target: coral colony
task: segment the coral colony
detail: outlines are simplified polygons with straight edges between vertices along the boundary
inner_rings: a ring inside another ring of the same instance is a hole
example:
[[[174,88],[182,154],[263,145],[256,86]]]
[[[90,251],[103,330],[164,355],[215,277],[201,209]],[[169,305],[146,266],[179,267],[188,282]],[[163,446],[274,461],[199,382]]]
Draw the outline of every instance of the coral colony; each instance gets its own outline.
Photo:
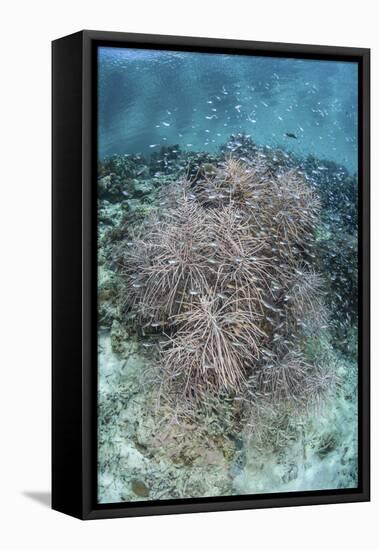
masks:
[[[176,393],[180,407],[187,401],[204,401],[208,393],[243,397],[247,391],[256,399],[265,394],[275,402],[283,399],[296,400],[299,406],[323,394],[328,366],[308,363],[301,350],[301,343],[308,332],[322,330],[325,320],[322,296],[322,279],[314,267],[314,235],[320,206],[318,198],[301,177],[292,171],[272,175],[265,162],[259,160],[249,165],[230,158],[216,168],[214,175],[201,177],[193,187],[190,182],[173,183],[165,188],[161,199],[168,197],[169,207],[161,214],[153,214],[142,227],[140,237],[128,245],[121,255],[121,272],[125,279],[125,301],[129,310],[135,312],[145,333],[152,332],[161,335],[159,366],[164,387]]]
[[[145,153],[114,153],[99,158],[98,175],[98,500],[103,503],[301,491],[356,487],[357,472],[357,176],[338,162],[289,151],[285,146],[260,145],[242,130],[215,147],[198,149],[193,145],[146,143]],[[229,93],[223,86],[220,93],[208,101],[205,124],[216,122],[221,102]],[[303,126],[282,133],[295,146],[302,140]],[[241,119],[244,97],[236,92],[237,106],[232,115]],[[257,113],[250,113],[249,124],[256,124]],[[268,100],[263,99],[259,108],[265,113]],[[170,122],[157,130],[173,131]],[[174,115],[168,109],[167,120]]]

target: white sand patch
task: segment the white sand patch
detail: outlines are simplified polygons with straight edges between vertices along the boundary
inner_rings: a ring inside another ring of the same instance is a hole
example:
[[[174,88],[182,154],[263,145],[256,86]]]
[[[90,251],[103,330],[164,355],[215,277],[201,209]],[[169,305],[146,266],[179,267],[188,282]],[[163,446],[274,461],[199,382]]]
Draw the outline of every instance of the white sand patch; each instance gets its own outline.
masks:
[[[349,395],[343,390],[338,399],[311,415],[301,429],[302,436],[290,441],[284,452],[258,452],[251,441],[244,441],[242,448],[227,456],[222,443],[218,448],[211,446],[208,441],[199,439],[193,425],[181,426],[155,418],[154,392],[146,383],[145,373],[148,359],[139,353],[138,345],[134,341],[126,342],[122,359],[113,352],[109,332],[100,335],[99,362],[99,444],[98,465],[99,502],[108,503],[125,501],[152,500],[246,494],[333,489],[355,487],[357,479],[357,405],[354,391]]]

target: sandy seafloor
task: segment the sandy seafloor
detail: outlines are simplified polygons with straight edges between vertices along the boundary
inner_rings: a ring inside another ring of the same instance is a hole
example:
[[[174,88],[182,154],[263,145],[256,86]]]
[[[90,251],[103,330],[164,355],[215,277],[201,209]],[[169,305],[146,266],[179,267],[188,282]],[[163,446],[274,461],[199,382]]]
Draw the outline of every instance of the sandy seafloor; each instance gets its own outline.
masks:
[[[333,489],[354,488],[357,483],[357,413],[356,392],[340,392],[336,399],[330,400],[320,409],[315,410],[304,423],[301,437],[289,443],[284,454],[272,452],[258,452],[246,437],[238,446],[210,448],[204,442],[189,438],[183,450],[178,448],[182,428],[170,420],[161,427],[154,420],[154,396],[144,377],[144,368],[147,364],[146,358],[138,351],[138,345],[131,343],[121,359],[112,350],[110,334],[105,331],[99,337],[99,436],[98,501],[104,503],[168,499]],[[343,377],[352,366],[341,361],[340,373]]]

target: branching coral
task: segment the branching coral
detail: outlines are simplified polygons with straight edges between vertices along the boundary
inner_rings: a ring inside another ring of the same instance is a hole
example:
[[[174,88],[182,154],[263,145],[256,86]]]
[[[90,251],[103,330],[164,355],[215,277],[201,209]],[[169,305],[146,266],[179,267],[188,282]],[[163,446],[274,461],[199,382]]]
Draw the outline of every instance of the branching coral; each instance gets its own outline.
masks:
[[[157,219],[148,225],[143,238],[130,243],[130,247],[123,253],[121,261],[123,272],[126,276],[127,284],[125,292],[130,307],[135,307],[141,316],[156,322],[164,323],[174,315],[181,311],[181,305],[187,295],[192,295],[194,289],[206,286],[211,267],[208,262],[209,250],[206,245],[202,208],[187,198],[180,200],[178,208],[170,210],[165,220]]]
[[[259,357],[259,343],[264,335],[260,327],[260,320],[258,314],[254,318],[248,308],[241,303],[242,299],[232,298],[226,299],[218,293],[213,292],[199,296],[198,300],[185,304],[186,308],[180,315],[176,316],[176,320],[180,327],[172,340],[167,343],[163,352],[163,360],[164,372],[169,374],[169,379],[174,380],[178,378],[185,394],[196,397],[208,389],[235,391],[242,390],[246,375],[247,368],[251,362]]]
[[[195,190],[198,200],[203,204],[209,207],[218,207],[222,205],[226,206],[230,205],[235,206],[241,210],[249,212],[252,217],[258,206],[257,200],[261,201],[267,190],[267,183],[269,179],[269,174],[267,166],[261,161],[257,161],[253,164],[247,165],[233,158],[229,158],[211,174],[205,177],[203,181],[197,181]]]
[[[306,394],[304,390],[307,386],[308,382],[314,375],[314,366],[305,361],[303,354],[298,350],[291,350],[282,357],[275,357],[272,362],[267,362],[259,374],[258,385],[261,392],[270,396],[270,400],[274,403],[290,400],[297,401],[300,405],[300,401],[306,398]]]
[[[272,270],[267,244],[265,239],[259,236],[255,236],[248,221],[244,217],[242,212],[232,206],[222,207],[218,209],[207,210],[203,222],[209,248],[207,261],[213,268],[213,276],[209,281],[209,286],[218,297],[225,301],[232,298],[237,310],[245,312],[249,311],[252,318],[263,313],[262,300],[265,294],[270,291],[269,281]]]
[[[121,263],[124,280],[124,299],[129,309],[135,310],[145,329],[162,334],[160,367],[164,384],[176,395],[193,402],[205,401],[207,396],[219,392],[228,395],[264,395],[272,403],[286,401],[300,402],[319,392],[324,373],[315,365],[306,361],[295,342],[310,325],[320,327],[324,321],[322,297],[322,281],[313,266],[314,233],[318,220],[319,200],[301,175],[293,171],[273,174],[262,159],[246,163],[233,159],[229,159],[193,182],[174,183],[162,192],[162,212],[150,217],[142,228],[140,237],[127,244],[122,251]]]
[[[326,309],[323,302],[323,294],[324,282],[321,276],[317,272],[308,269],[304,264],[300,264],[296,269],[286,290],[284,298],[285,304],[284,308],[285,318],[287,325],[287,333],[291,330],[295,332],[296,328],[294,324],[298,327],[311,331],[320,330],[327,322],[327,318]]]

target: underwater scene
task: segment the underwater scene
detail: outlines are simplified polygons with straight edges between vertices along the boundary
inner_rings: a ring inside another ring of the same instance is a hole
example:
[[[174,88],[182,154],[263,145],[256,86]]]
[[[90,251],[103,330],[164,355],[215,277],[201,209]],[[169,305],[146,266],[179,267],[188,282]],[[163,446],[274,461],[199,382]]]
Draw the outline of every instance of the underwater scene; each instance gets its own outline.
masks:
[[[98,47],[98,142],[97,205],[98,325],[98,503],[113,503],[356,488],[358,484],[358,77],[358,64],[350,62],[128,48]]]

